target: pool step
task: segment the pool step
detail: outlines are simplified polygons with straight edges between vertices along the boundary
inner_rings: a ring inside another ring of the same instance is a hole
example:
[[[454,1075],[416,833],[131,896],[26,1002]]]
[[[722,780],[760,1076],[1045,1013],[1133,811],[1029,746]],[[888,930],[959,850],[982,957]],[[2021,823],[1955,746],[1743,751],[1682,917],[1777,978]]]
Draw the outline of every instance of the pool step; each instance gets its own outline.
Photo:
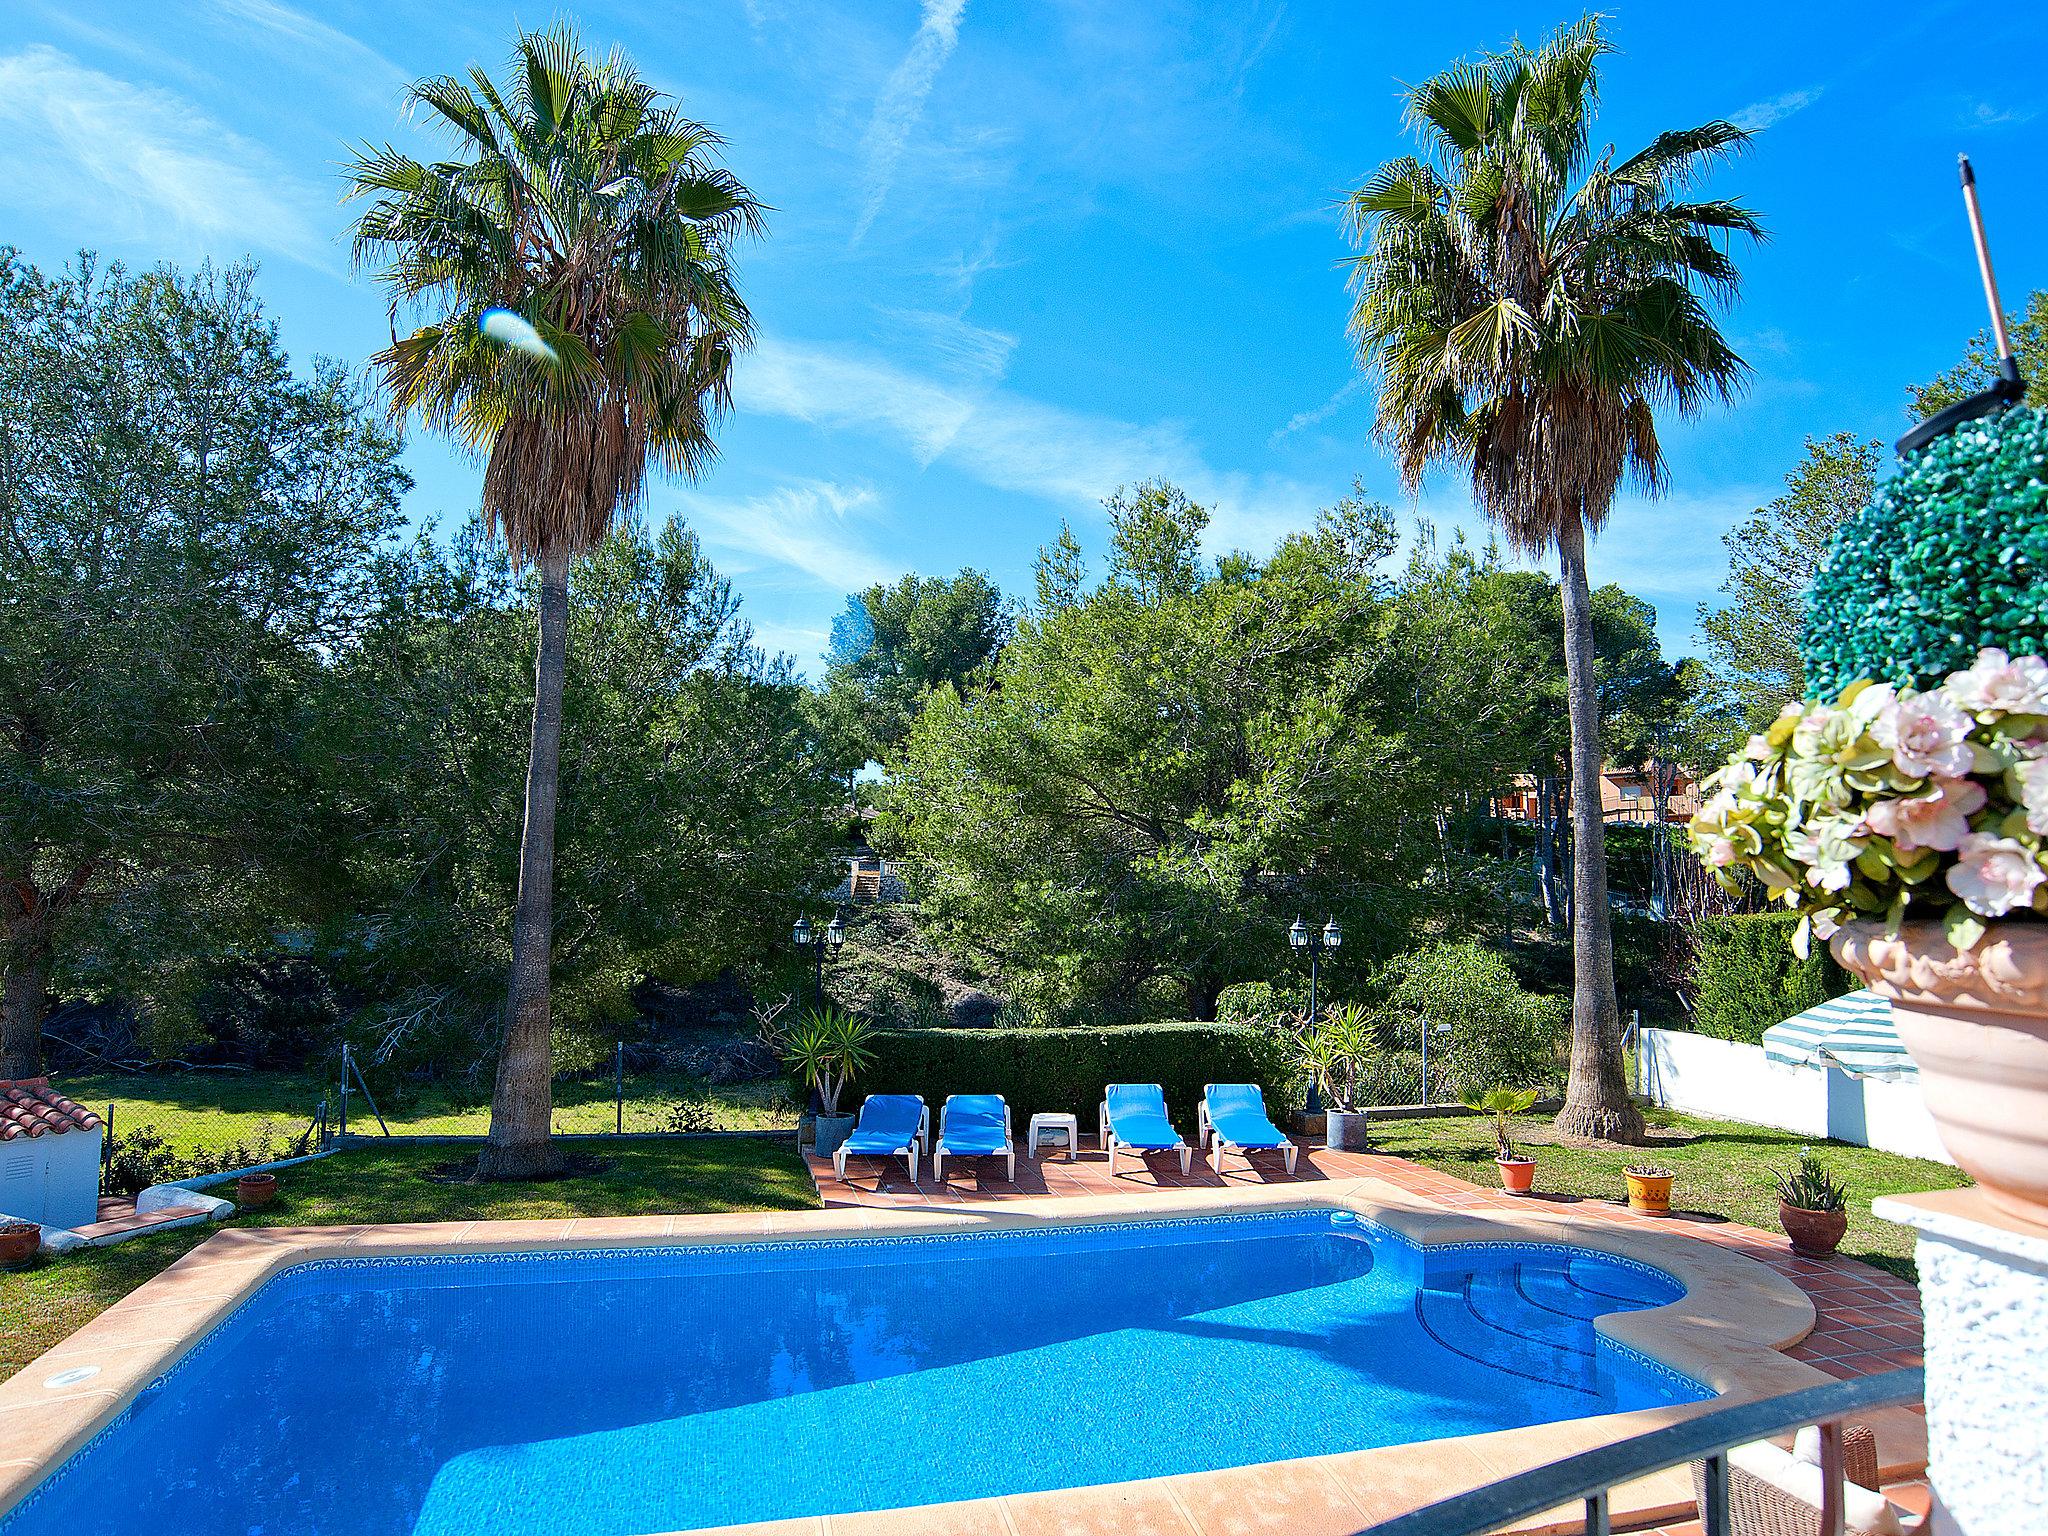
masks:
[[[1510,1263],[1442,1274],[1432,1278],[1416,1296],[1417,1320],[1444,1348],[1489,1367],[1589,1395],[1598,1393],[1597,1336],[1592,1319],[1609,1313],[1659,1304],[1668,1297],[1631,1286],[1629,1277],[1608,1266],[1597,1266],[1580,1277],[1567,1265]]]

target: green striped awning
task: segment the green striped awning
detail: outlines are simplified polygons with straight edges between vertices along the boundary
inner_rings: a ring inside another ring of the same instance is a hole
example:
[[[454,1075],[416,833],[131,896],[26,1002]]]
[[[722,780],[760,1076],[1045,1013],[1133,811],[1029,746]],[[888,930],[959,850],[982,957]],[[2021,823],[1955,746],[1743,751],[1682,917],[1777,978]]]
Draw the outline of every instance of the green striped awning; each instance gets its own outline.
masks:
[[[1916,1078],[1917,1069],[1894,1031],[1889,1001],[1869,990],[1859,990],[1823,1003],[1766,1030],[1762,1038],[1766,1059],[1784,1065],[1838,1068],[1853,1077],[1889,1080]]]

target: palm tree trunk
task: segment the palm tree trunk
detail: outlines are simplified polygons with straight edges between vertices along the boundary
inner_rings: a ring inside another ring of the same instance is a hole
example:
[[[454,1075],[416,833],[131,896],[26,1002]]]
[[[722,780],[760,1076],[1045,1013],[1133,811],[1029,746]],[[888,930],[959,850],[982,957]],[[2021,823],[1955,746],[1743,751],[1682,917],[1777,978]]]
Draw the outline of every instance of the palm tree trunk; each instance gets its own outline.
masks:
[[[1629,1094],[1622,1059],[1619,1013],[1613,977],[1612,937],[1601,801],[1603,754],[1595,669],[1595,649],[1583,527],[1578,515],[1568,517],[1558,537],[1570,719],[1570,791],[1573,828],[1572,921],[1574,972],[1571,1063],[1565,1101],[1555,1123],[1562,1134],[1634,1143],[1643,1139],[1644,1120]]]
[[[542,557],[535,695],[511,966],[503,1041],[496,1073],[489,1136],[478,1161],[479,1179],[529,1178],[558,1171],[561,1161],[551,1141],[551,991],[552,907],[562,711],[566,664],[567,554],[551,553]]]

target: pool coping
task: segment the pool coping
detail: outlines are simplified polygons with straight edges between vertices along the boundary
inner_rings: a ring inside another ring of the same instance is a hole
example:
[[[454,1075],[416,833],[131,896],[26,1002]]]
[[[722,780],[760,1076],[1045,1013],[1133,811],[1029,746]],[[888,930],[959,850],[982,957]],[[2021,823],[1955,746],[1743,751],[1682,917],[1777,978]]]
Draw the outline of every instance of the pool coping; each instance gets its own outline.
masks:
[[[1563,1243],[1649,1263],[1686,1285],[1686,1296],[1668,1305],[1596,1319],[1601,1334],[1707,1386],[1717,1395],[1701,1404],[1646,1409],[1485,1434],[1090,1487],[720,1528],[728,1536],[968,1536],[1103,1532],[1105,1536],[1341,1536],[1458,1491],[1734,1401],[1783,1393],[1834,1379],[1782,1352],[1813,1329],[1817,1312],[1806,1292],[1762,1263],[1691,1236],[1622,1229],[1551,1207],[1519,1212],[1452,1210],[1366,1176],[1303,1186],[1162,1190],[1150,1196],[1046,1197],[977,1205],[337,1227],[228,1229],[210,1238],[0,1385],[0,1512],[3,1516],[280,1271],[322,1259],[922,1235],[1292,1210],[1349,1209],[1428,1249],[1469,1242]],[[1691,1512],[1691,1482],[1681,1469],[1644,1478],[1615,1492],[1613,1523],[1654,1520]],[[1905,1476],[1925,1465],[1924,1438],[1911,1414],[1878,1424],[1883,1463]],[[1577,1528],[1577,1510],[1515,1526],[1526,1533]],[[90,1366],[90,1380],[52,1388],[45,1381]]]

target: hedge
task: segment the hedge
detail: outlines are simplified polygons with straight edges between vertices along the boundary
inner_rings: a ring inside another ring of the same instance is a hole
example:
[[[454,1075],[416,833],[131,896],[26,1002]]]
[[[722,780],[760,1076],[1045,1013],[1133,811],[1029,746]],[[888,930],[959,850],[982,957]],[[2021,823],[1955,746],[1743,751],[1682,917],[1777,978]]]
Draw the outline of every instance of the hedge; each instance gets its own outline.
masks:
[[[1291,1037],[1278,1029],[1250,1024],[1166,1023],[1087,1029],[912,1029],[880,1031],[874,1038],[874,1062],[852,1085],[854,1103],[867,1092],[905,1092],[923,1095],[935,1118],[949,1093],[1001,1093],[1011,1108],[1014,1132],[1021,1138],[1034,1112],[1069,1112],[1078,1115],[1083,1132],[1091,1132],[1104,1085],[1111,1082],[1159,1082],[1184,1134],[1193,1135],[1195,1106],[1206,1082],[1259,1083],[1276,1118],[1300,1096],[1301,1075],[1295,1065]]]
[[[1755,1044],[1767,1028],[1851,989],[1849,977],[1817,941],[1807,959],[1800,960],[1791,951],[1791,936],[1800,918],[1795,913],[1711,917],[1700,920],[1694,934],[1695,1030],[1703,1035]]]

